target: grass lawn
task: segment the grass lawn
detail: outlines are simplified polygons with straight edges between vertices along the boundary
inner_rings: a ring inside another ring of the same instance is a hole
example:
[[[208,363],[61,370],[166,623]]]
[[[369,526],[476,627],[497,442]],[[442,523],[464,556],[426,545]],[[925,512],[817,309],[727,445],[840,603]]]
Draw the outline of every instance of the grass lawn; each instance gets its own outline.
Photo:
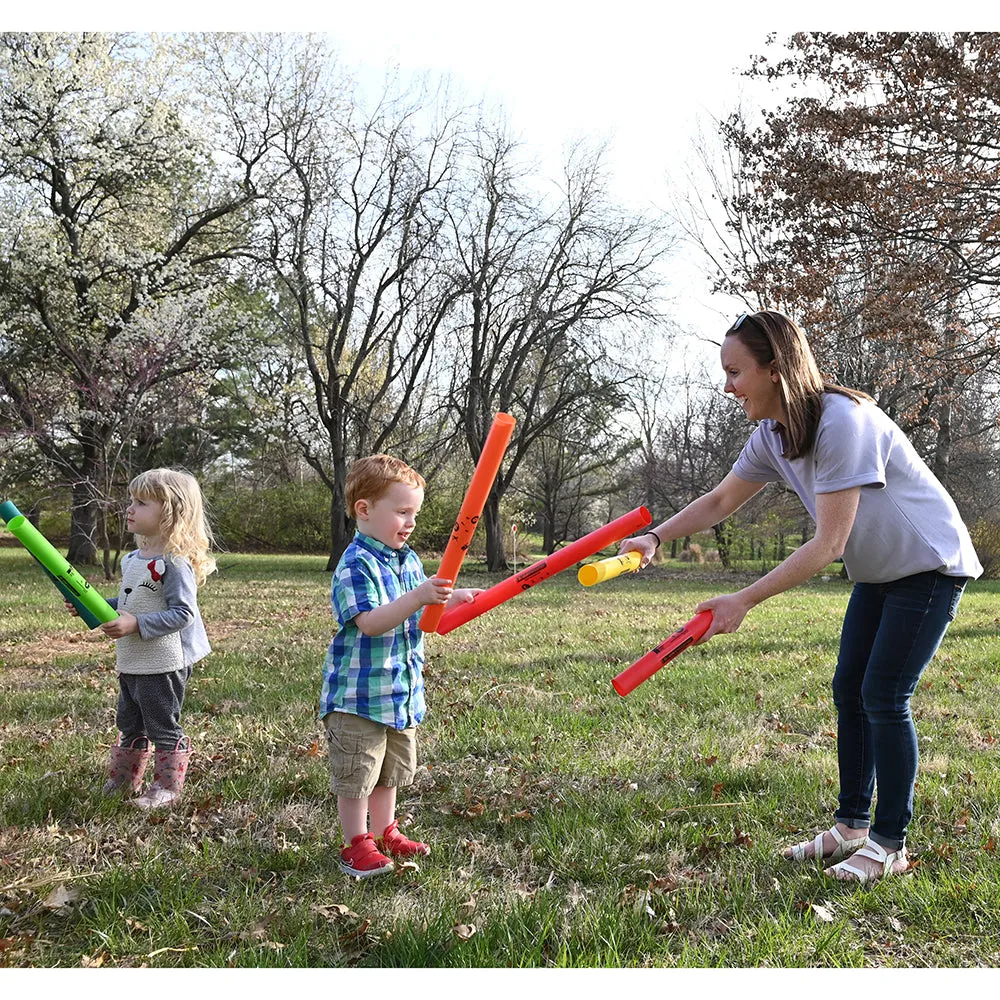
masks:
[[[57,592],[21,549],[0,547],[0,965],[11,967],[147,966],[402,967],[1000,966],[1000,670],[1000,583],[975,582],[914,700],[922,755],[910,842],[915,872],[866,889],[827,883],[818,865],[794,866],[776,857],[779,848],[828,824],[836,800],[835,721],[829,686],[849,584],[819,578],[754,610],[738,633],[690,650],[623,700],[612,691],[610,678],[688,619],[699,599],[738,588],[748,578],[712,567],[650,570],[584,590],[570,570],[446,636],[428,637],[427,717],[420,729],[418,781],[399,796],[404,829],[433,845],[432,856],[365,883],[348,880],[335,865],[340,840],[316,709],[323,655],[332,629],[324,557],[224,555],[200,598],[215,652],[194,669],[183,719],[195,749],[182,806],[153,816],[100,794],[116,701],[113,643],[65,614]],[[496,582],[466,565],[461,585]]]

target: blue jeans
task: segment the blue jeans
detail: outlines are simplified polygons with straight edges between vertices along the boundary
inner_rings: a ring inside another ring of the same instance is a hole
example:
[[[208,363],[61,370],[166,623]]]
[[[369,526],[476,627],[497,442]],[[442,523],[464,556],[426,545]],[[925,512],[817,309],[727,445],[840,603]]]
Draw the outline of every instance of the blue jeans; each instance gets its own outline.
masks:
[[[902,848],[912,813],[918,754],[917,736],[910,712],[910,700],[921,674],[934,655],[956,611],[968,577],[949,577],[932,570],[883,584],[855,583],[843,624],[838,661],[832,685],[838,716],[838,755],[840,790],[836,820],[854,829],[869,827],[873,792],[878,789],[877,809],[869,837],[891,852]]]

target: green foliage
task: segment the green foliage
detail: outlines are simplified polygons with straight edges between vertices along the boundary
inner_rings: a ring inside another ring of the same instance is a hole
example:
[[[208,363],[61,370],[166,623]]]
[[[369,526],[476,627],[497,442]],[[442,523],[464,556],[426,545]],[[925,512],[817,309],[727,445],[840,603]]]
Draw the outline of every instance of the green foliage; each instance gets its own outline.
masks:
[[[39,529],[50,542],[65,542],[69,539],[71,517],[68,504],[58,509],[44,509],[39,520]]]
[[[48,496],[43,500],[38,501],[40,512],[38,528],[50,543],[62,546],[68,540],[70,531],[70,518],[68,498],[55,498]],[[11,500],[25,516],[30,516],[32,505],[30,493],[24,494],[13,492],[1,498]],[[14,542],[13,536],[8,533],[2,521],[0,521],[0,539],[9,539]]]
[[[456,485],[436,482],[429,486],[409,544],[423,557],[442,553],[450,537],[464,498],[467,484]],[[510,548],[511,538],[509,528],[512,523],[518,523],[522,532],[520,541],[526,543],[523,533],[526,524],[533,520],[518,505],[516,499],[505,497],[500,506],[501,523],[505,533],[504,543]],[[486,527],[481,523],[476,528],[467,556],[484,557],[486,548]]]
[[[984,577],[994,579],[1000,576],[1000,521],[979,520],[971,529],[970,533],[980,561],[984,569]]]
[[[210,522],[221,549],[231,551],[309,552],[318,553],[328,552],[330,547],[330,493],[322,482],[290,483],[259,489],[233,489],[220,482],[205,487]]]
[[[464,496],[464,489],[435,483],[428,488],[409,543],[421,556],[434,552],[441,553],[444,549],[451,534]],[[484,534],[481,528],[477,533],[477,537]]]

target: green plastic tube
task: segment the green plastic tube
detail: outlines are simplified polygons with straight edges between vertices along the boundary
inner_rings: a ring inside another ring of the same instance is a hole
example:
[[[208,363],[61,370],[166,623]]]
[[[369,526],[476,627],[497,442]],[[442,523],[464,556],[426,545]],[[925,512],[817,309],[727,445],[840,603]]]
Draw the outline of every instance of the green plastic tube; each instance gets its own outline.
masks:
[[[8,529],[40,563],[62,592],[81,613],[85,610],[100,623],[112,621],[120,616],[90,585],[21,513],[7,522]]]
[[[102,623],[100,619],[93,614],[76,598],[75,593],[62,583],[32,554],[36,561],[66,600],[73,604],[81,618],[85,621],[89,629],[94,629]],[[16,517],[21,516],[21,512],[12,501],[6,501],[0,505],[0,516],[7,524]]]

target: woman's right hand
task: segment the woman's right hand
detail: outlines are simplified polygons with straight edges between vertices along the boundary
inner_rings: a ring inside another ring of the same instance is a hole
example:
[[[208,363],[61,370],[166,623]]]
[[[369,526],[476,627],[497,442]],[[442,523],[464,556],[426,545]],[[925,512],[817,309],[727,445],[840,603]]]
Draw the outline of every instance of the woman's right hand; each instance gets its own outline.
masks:
[[[631,551],[638,551],[641,556],[640,569],[645,568],[652,560],[657,547],[654,538],[650,533],[624,539],[620,544],[619,556]]]

